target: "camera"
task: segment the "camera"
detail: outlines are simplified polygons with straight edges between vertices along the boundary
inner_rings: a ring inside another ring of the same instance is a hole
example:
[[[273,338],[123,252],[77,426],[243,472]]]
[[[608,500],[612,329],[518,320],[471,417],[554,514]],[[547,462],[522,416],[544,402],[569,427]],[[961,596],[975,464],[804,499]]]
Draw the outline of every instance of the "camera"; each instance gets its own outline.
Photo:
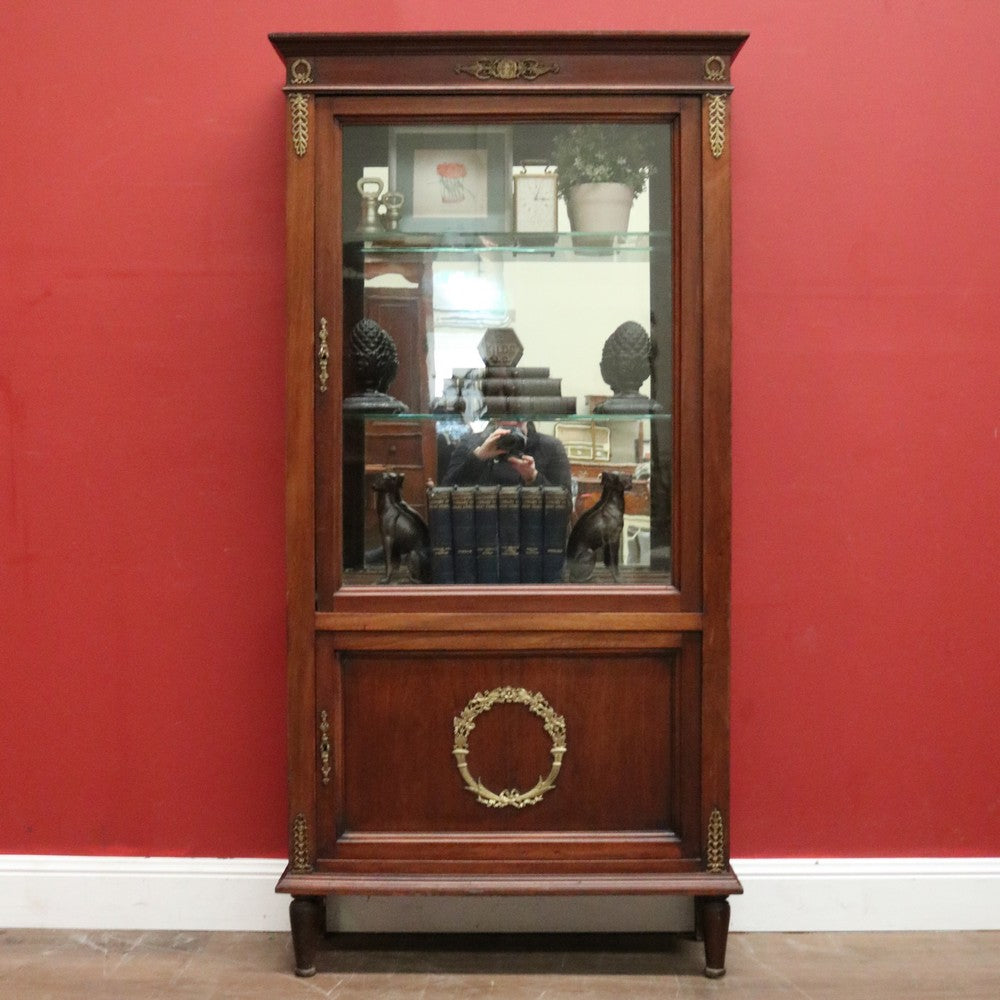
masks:
[[[520,429],[513,429],[508,431],[497,440],[496,445],[506,455],[512,455],[515,457],[522,457],[527,443],[525,434]]]

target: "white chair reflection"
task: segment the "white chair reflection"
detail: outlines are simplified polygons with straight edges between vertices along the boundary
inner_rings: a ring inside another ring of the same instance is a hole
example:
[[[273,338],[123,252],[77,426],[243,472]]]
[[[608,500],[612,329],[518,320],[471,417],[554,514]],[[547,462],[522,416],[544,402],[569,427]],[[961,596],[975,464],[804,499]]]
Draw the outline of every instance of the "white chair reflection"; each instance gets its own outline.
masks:
[[[623,520],[620,561],[620,565],[650,566],[650,518],[648,514],[644,515],[625,514]]]

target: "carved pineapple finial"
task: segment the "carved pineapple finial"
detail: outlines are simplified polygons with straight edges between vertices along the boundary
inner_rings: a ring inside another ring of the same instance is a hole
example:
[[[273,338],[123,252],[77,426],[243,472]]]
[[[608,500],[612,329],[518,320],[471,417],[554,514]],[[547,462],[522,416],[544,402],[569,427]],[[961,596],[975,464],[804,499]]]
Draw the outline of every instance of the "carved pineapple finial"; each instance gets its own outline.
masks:
[[[600,368],[602,377],[615,394],[612,398],[593,408],[596,413],[640,413],[659,412],[663,407],[638,391],[651,374],[652,345],[649,335],[639,323],[632,321],[623,322],[608,338],[603,346]]]
[[[406,406],[386,392],[398,370],[398,353],[391,336],[374,320],[365,317],[351,329],[348,345],[349,356],[356,381],[361,389],[345,399],[343,407],[347,410],[355,410],[398,413],[407,410]]]

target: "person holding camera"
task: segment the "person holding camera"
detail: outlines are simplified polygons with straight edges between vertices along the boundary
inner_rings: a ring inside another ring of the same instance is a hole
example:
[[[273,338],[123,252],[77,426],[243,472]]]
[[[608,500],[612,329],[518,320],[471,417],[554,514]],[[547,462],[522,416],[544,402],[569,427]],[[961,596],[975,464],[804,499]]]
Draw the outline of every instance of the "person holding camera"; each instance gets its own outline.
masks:
[[[442,480],[443,485],[558,486],[571,491],[571,471],[565,448],[555,437],[537,432],[532,422],[501,421],[481,433],[471,435],[457,446]]]

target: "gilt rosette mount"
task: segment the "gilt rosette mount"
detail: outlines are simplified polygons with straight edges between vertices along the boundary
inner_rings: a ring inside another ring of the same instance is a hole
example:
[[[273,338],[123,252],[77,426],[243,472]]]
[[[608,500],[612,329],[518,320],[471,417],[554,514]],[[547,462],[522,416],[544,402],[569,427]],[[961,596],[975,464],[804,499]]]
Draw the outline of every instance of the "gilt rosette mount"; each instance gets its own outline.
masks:
[[[477,802],[491,808],[515,807],[519,809],[539,803],[547,791],[553,789],[566,751],[566,730],[565,719],[557,713],[540,693],[510,686],[504,686],[485,692],[477,692],[454,721],[454,741],[453,754],[466,788],[474,794]],[[468,741],[478,716],[493,708],[497,704],[522,704],[542,720],[546,732],[552,741],[551,751],[552,763],[548,776],[540,777],[533,787],[524,792],[514,788],[494,792],[485,786],[481,780],[473,778],[468,766],[469,745]]]
[[[359,321],[351,330],[348,345],[349,360],[359,390],[345,398],[343,405],[344,411],[358,413],[401,413],[407,410],[406,405],[386,392],[398,372],[398,353],[394,342],[388,332],[372,319],[366,318]]]
[[[648,332],[638,322],[628,321],[619,326],[604,343],[600,365],[601,376],[614,392],[613,397],[594,407],[594,412],[602,414],[645,414],[662,412],[662,405],[639,392],[640,388],[651,375],[652,344]]]

